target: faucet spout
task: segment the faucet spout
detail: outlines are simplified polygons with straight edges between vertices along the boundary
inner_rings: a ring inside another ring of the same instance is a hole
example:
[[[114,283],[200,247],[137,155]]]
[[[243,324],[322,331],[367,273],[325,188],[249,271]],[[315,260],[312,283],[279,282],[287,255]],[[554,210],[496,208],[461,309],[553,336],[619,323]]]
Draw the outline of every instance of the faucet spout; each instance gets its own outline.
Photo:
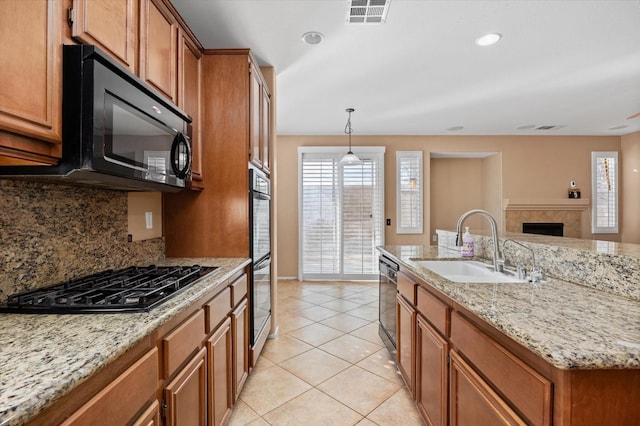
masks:
[[[497,224],[493,216],[488,211],[480,209],[474,209],[462,214],[458,220],[457,224],[456,245],[458,246],[462,246],[462,238],[461,238],[463,226],[466,219],[470,216],[478,214],[484,217],[489,221],[491,228],[493,243],[493,262],[494,270],[502,273],[504,265],[504,257],[502,253],[498,239],[498,235]]]

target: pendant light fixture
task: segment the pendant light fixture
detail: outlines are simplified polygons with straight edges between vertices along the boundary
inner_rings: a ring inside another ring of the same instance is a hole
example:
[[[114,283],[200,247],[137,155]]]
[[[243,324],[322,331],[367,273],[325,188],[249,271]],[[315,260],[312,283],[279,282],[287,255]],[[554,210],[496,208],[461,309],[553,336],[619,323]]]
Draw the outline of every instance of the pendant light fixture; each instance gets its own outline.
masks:
[[[343,156],[339,162],[339,164],[344,165],[348,165],[359,164],[362,162],[359,157],[358,157],[352,152],[351,145],[351,135],[353,130],[351,124],[351,113],[356,110],[353,108],[348,108],[345,110],[348,114],[348,119],[345,128],[345,133],[349,135],[349,149],[347,153]]]

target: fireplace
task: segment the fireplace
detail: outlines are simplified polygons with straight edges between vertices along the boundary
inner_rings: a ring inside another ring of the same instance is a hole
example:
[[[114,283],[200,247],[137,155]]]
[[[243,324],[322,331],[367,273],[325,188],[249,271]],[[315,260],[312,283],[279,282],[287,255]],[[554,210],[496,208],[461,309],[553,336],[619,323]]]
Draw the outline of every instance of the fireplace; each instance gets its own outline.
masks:
[[[542,233],[546,235],[555,235],[573,238],[581,238],[589,232],[588,225],[590,221],[589,211],[590,207],[590,200],[585,198],[577,199],[552,199],[525,198],[521,199],[505,199],[503,204],[505,211],[505,232],[520,233]],[[532,231],[524,230],[524,224],[532,224],[536,226],[543,224],[561,224],[555,228],[561,228],[561,231]]]
[[[522,233],[537,234],[555,236],[564,236],[564,223],[540,222],[522,222]]]

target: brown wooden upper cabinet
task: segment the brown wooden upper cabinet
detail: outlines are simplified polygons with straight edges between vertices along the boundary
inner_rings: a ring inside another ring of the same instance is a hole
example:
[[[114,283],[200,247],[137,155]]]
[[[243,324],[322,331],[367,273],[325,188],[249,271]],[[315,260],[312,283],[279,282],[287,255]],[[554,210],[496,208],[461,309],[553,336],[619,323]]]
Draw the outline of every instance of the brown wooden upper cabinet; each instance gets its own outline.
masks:
[[[141,78],[176,103],[177,91],[176,83],[177,42],[178,23],[176,19],[167,6],[160,0],[141,0],[140,35],[140,69],[139,74]]]
[[[249,160],[256,166],[269,174],[270,128],[270,95],[267,86],[262,77],[253,60],[250,64],[250,91],[249,95],[250,109],[250,119]]]
[[[62,46],[63,26],[67,23],[61,19],[65,12],[63,0],[1,0],[0,6],[0,82],[0,164],[54,164],[62,154],[61,139],[62,77]]]
[[[179,30],[178,55],[178,106],[184,110],[193,119],[192,126],[191,142],[192,150],[192,172],[190,185],[191,189],[203,189],[204,185],[202,169],[202,151],[201,122],[200,118],[202,105],[201,66],[202,52],[191,38],[181,29]]]
[[[270,112],[270,95],[265,85],[263,85],[261,108],[261,113],[262,117],[261,124],[260,142],[261,150],[261,156],[263,169],[266,173],[270,173],[270,160],[269,162],[270,155],[271,135]]]
[[[109,54],[134,73],[137,73],[138,55],[138,44],[139,0],[103,0],[99,1],[89,0],[73,0],[73,11],[72,36],[79,41],[85,44],[93,44]]]

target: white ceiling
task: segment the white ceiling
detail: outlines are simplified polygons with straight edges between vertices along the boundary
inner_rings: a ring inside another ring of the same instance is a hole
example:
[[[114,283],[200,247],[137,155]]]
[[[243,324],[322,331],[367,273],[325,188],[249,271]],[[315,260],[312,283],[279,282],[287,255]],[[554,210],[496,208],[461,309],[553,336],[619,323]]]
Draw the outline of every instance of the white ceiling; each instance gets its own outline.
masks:
[[[530,134],[559,135],[623,135],[640,130],[640,117],[626,119],[640,112],[640,0],[443,0],[392,0],[385,24],[346,24],[347,0],[171,0],[205,48],[250,48],[260,64],[275,67],[277,74],[277,133],[281,135],[327,135],[342,134],[347,118],[346,107],[355,107],[352,119],[354,135],[435,135],[456,134],[477,135]],[[498,32],[504,36],[499,43],[490,47],[478,47],[473,43],[476,38],[488,32]],[[324,43],[313,46],[304,44],[300,37],[309,30],[324,33]],[[517,129],[519,126],[560,126],[552,130]],[[446,130],[455,126],[464,126],[464,130]]]

